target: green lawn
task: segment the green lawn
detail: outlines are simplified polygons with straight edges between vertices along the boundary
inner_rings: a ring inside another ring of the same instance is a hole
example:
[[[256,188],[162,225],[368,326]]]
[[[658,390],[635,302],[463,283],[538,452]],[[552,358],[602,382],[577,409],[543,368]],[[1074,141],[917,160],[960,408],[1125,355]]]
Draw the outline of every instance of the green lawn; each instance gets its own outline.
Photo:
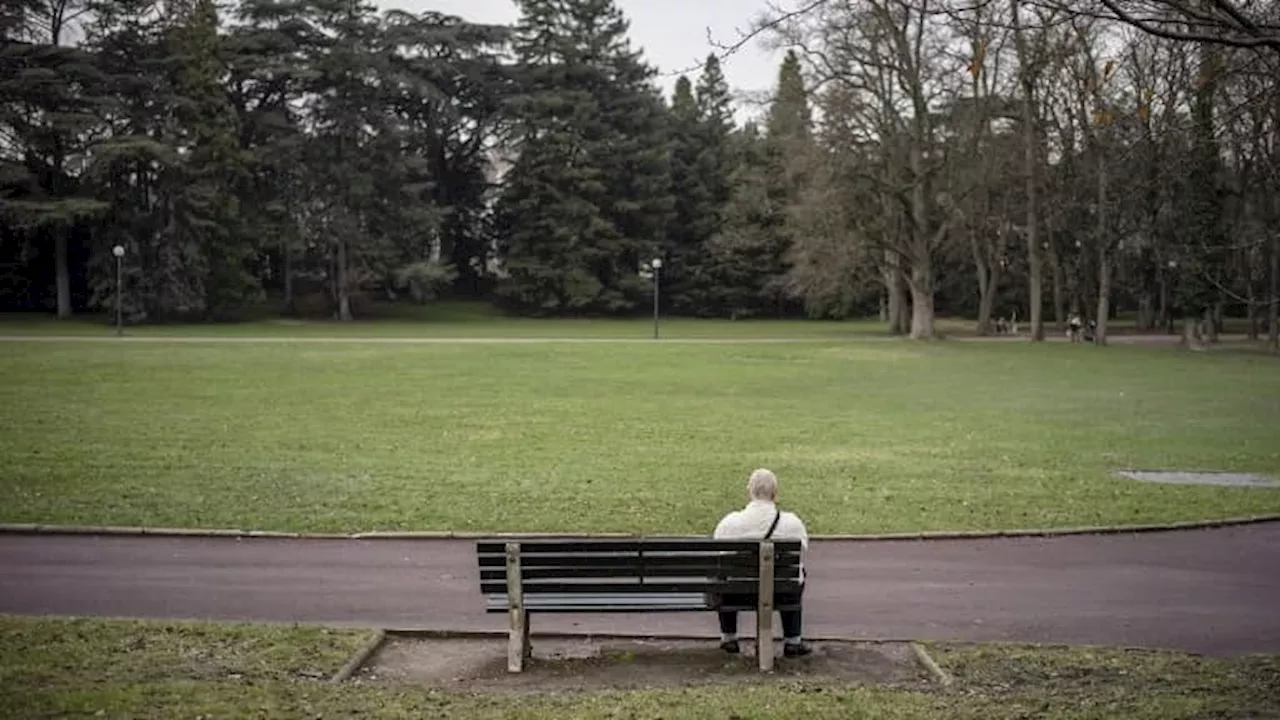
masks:
[[[1280,512],[1280,490],[1146,485],[1109,476],[1115,467],[1208,468],[1280,474],[1280,364],[1265,356],[1132,347],[829,340],[794,344],[647,344],[400,345],[345,343],[132,344],[63,342],[0,342],[0,464],[0,521],[325,531],[406,530],[708,532],[724,512],[742,503],[746,474],[756,466],[772,467],[782,478],[784,505],[801,513],[814,533],[987,529],[1169,521]]]
[[[126,327],[125,334],[137,337],[173,336],[272,337],[476,338],[480,337],[605,338],[652,338],[653,320],[644,316],[628,319],[541,319],[509,317],[484,304],[451,302],[422,306],[398,304],[377,304],[357,322],[345,323],[321,319],[296,320],[256,313],[257,319],[234,323],[175,325],[146,325]],[[872,319],[841,321],[768,320],[756,319],[734,321],[662,317],[659,330],[663,338],[745,338],[836,339],[856,337],[888,337],[885,324]],[[69,321],[57,321],[48,313],[0,314],[0,336],[33,335],[114,336],[113,318],[106,315],[81,316]],[[976,329],[974,320],[944,317],[937,320],[937,331],[953,337],[972,336]],[[1115,319],[1108,325],[1112,334],[1133,333],[1133,319]],[[1245,333],[1248,323],[1239,319],[1228,319],[1228,333]],[[1027,331],[1025,322],[1019,326],[1024,337]],[[1055,336],[1051,319],[1047,331]]]
[[[613,717],[638,720],[724,718],[922,718],[999,720],[1030,717],[1159,719],[1222,717],[1274,717],[1280,710],[1280,661],[1274,658],[1205,659],[1173,653],[1009,646],[934,645],[929,650],[957,682],[949,689],[918,690],[816,681],[799,683],[770,680],[641,691],[607,691],[538,695],[442,693],[407,684],[326,684],[365,638],[362,632],[310,627],[0,617],[0,717],[28,720],[58,717],[152,718],[372,718],[447,717],[453,720],[524,718],[529,720]]]
[[[374,307],[374,316],[347,324],[323,319],[297,320],[278,318],[219,324],[147,325],[124,328],[129,336],[314,337],[379,337],[390,338],[423,337],[474,338],[478,337],[605,338],[652,339],[653,325],[652,318],[614,319],[543,319],[508,317],[480,304],[453,303],[428,306],[385,305]],[[705,320],[685,318],[661,318],[660,335],[665,338],[835,338],[872,335],[887,336],[884,325],[874,321],[835,321]],[[0,335],[38,335],[113,336],[116,330],[107,316],[82,317],[60,323],[47,314],[0,314]],[[948,320],[941,324],[945,329],[971,333],[972,323]]]

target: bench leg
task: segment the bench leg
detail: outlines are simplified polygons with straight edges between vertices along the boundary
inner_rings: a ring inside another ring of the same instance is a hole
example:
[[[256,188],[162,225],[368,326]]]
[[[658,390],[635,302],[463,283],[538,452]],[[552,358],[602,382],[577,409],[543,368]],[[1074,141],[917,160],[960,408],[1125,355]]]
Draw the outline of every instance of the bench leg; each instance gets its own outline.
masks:
[[[526,610],[523,624],[522,651],[524,659],[528,660],[532,657],[531,634],[531,617],[528,611]]]
[[[769,672],[773,670],[774,662],[774,651],[772,625],[772,619],[773,613],[771,609],[759,608],[757,614],[757,649],[759,668],[762,672]]]
[[[524,662],[531,654],[531,645],[529,635],[529,616],[523,602],[523,586],[520,559],[520,547],[518,543],[506,543],[508,603],[510,627],[508,649],[508,671],[516,674],[523,670]]]
[[[508,650],[508,670],[512,673],[522,672],[525,659],[530,656],[531,645],[529,641],[528,624],[528,615],[525,610],[512,608],[509,612],[510,624]]]
[[[759,668],[762,672],[772,672],[774,665],[774,658],[772,628],[774,605],[774,555],[772,542],[766,541],[761,543],[757,620],[757,652]]]

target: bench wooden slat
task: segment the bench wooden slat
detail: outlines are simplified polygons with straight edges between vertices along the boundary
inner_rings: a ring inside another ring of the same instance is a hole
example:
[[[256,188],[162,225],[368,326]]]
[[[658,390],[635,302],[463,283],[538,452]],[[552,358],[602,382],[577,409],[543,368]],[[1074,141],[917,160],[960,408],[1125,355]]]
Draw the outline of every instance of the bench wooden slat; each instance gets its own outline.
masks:
[[[648,553],[593,555],[527,555],[521,554],[522,568],[561,567],[612,567],[621,569],[648,568],[705,568],[716,567],[752,569],[758,571],[758,555],[741,553],[713,555],[652,555]],[[478,565],[482,568],[497,568],[506,566],[505,555],[483,555],[478,558]],[[798,567],[802,561],[799,552],[778,556],[774,567]]]
[[[629,539],[513,540],[521,545],[521,556],[530,555],[552,553],[622,552],[635,552],[641,549],[646,553],[665,551],[677,552],[696,551],[700,549],[758,553],[759,541],[753,540],[738,541],[720,540],[703,537],[672,539]],[[478,554],[501,554],[505,552],[506,542],[479,541],[477,545]],[[775,544],[776,551],[795,550],[800,549],[800,542],[795,540],[777,540]]]
[[[553,593],[558,594],[648,594],[712,592],[728,594],[749,594],[755,592],[759,586],[758,581],[734,581],[724,582],[711,580],[701,581],[686,580],[680,581],[650,582],[646,580],[642,583],[637,581],[617,582],[525,582],[521,584],[526,600],[532,595]],[[481,591],[486,594],[504,592],[507,586],[506,582],[495,582],[481,581]],[[800,584],[793,581],[776,581],[775,594],[796,590]]]
[[[521,576],[524,581],[535,580],[602,578],[634,579],[641,578],[668,579],[691,578],[755,581],[759,576],[745,568],[642,568],[625,569],[606,567],[558,567],[522,569]],[[485,568],[480,571],[481,579],[487,581],[505,581],[507,574],[506,568]],[[779,579],[790,580],[799,579],[801,569],[797,566],[776,569],[775,576]]]
[[[709,609],[704,595],[699,593],[672,593],[660,595],[541,595],[525,598],[524,603],[527,610],[542,612],[580,613],[597,612],[628,612],[632,613],[705,611]],[[508,608],[506,594],[491,594],[485,596],[487,613],[506,613]],[[723,605],[726,610],[751,611],[756,608],[757,599],[753,596],[743,596],[739,602]],[[798,609],[800,604],[781,602],[776,604],[776,610]]]

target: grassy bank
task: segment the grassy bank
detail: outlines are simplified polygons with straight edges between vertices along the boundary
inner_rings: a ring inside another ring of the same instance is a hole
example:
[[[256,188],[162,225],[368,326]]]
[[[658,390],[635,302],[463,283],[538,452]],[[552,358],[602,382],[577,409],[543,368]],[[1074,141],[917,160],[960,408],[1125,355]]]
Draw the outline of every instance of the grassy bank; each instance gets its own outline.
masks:
[[[279,313],[277,307],[253,312],[237,323],[151,324],[125,327],[128,337],[214,337],[475,338],[503,337],[524,338],[652,338],[653,319],[643,314],[633,318],[545,319],[508,316],[483,303],[453,302],[419,306],[404,304],[375,304],[353,322],[339,322],[321,317],[292,318]],[[659,335],[664,338],[781,338],[800,339],[888,337],[887,325],[871,317],[839,321],[748,319],[733,321],[662,316]],[[84,315],[58,322],[51,313],[0,313],[0,336],[28,335],[45,336],[115,336],[114,317],[106,314]],[[976,330],[975,320],[957,317],[941,317],[936,320],[937,331],[951,337],[973,336]],[[1110,334],[1136,334],[1134,318],[1125,317],[1109,322]],[[1224,328],[1227,333],[1242,334],[1248,331],[1248,322],[1231,317]],[[1050,321],[1046,329],[1051,336],[1060,336]],[[1027,337],[1026,322],[1019,324],[1021,336]]]
[[[1176,654],[1080,649],[1044,649],[1004,646],[933,646],[930,651],[957,680],[953,688],[928,691],[824,682],[801,683],[751,679],[749,685],[696,686],[635,692],[608,691],[537,695],[441,693],[396,683],[331,685],[324,682],[365,638],[362,632],[250,625],[0,618],[0,717],[33,719],[75,716],[118,718],[338,718],[448,717],[456,720],[626,717],[631,718],[950,718],[1120,718],[1271,717],[1280,711],[1280,662],[1273,658],[1207,659]]]
[[[626,338],[652,338],[653,322],[649,316],[624,319],[545,319],[509,317],[483,304],[451,303],[428,306],[387,305],[375,307],[373,315],[348,323],[316,318],[264,317],[233,323],[131,325],[124,330],[128,335],[140,337],[170,336],[255,337],[403,337]],[[664,317],[660,321],[660,335],[665,338],[829,338],[886,334],[882,323],[864,320],[852,321],[749,320],[735,321]],[[33,335],[114,336],[113,318],[104,315],[79,317],[69,321],[58,321],[46,314],[0,314],[0,335]],[[962,332],[973,324],[962,321],[943,321],[943,326]]]
[[[741,504],[745,475],[755,466],[773,467],[783,480],[783,502],[819,533],[1004,528],[1184,520],[1280,511],[1280,490],[1144,485],[1110,476],[1114,468],[1197,468],[1279,473],[1280,366],[1270,358],[1141,348],[988,343],[824,342],[789,345],[570,345],[152,344],[0,342],[0,465],[0,521],[84,523],[322,531],[411,530],[707,532],[727,509]]]

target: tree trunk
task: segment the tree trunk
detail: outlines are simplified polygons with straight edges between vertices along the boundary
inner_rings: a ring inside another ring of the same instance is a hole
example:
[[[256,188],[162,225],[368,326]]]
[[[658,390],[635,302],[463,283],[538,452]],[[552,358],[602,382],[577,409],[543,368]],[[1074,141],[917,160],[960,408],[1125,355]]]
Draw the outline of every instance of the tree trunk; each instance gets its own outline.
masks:
[[[296,311],[294,298],[293,277],[293,256],[292,243],[287,237],[283,244],[283,270],[284,292],[284,305],[286,313],[292,314]]]
[[[352,320],[348,282],[347,243],[345,239],[339,239],[337,249],[337,270],[336,274],[337,284],[338,319],[345,322]]]
[[[901,272],[897,272],[892,297],[896,299],[890,305],[890,320],[892,333],[896,335],[907,335],[910,328],[910,302],[906,288],[906,284]]]
[[[1260,320],[1259,316],[1255,282],[1251,274],[1248,284],[1247,308],[1248,322],[1249,326],[1248,333],[1248,340],[1256,342],[1259,338],[1260,334]]]
[[[1066,308],[1065,279],[1060,257],[1056,250],[1055,245],[1051,242],[1049,246],[1049,261],[1052,267],[1053,296],[1055,327],[1058,332],[1065,330],[1066,318]]]
[[[1169,326],[1169,301],[1168,284],[1163,269],[1158,269],[1157,272],[1157,301],[1158,303],[1154,325],[1156,327],[1163,328],[1167,330]]]
[[[924,279],[923,270],[912,269],[911,277],[911,340],[928,340],[933,337],[933,279]]]
[[[1184,318],[1183,327],[1183,332],[1182,343],[1191,350],[1202,350],[1204,347],[1203,340],[1200,333],[1198,320],[1193,316],[1188,316]]]
[[[978,322],[978,333],[981,337],[990,334],[993,311],[999,280],[999,273],[998,268],[993,268],[987,273],[986,282],[980,289],[979,315]]]
[[[911,292],[911,340],[931,340],[933,336],[933,294],[936,290],[933,274],[933,259],[926,247],[918,247],[911,261],[911,276],[906,284]],[[927,245],[927,241],[916,239],[919,245]]]
[[[1024,152],[1024,177],[1026,200],[1026,227],[1025,232],[1028,256],[1030,337],[1033,342],[1042,342],[1045,338],[1043,315],[1043,268],[1038,228],[1038,139],[1035,97],[1036,78],[1029,70],[1030,61],[1020,23],[1019,0],[1011,0],[1013,16],[1016,48],[1021,71],[1022,99],[1022,116]]]
[[[908,332],[909,324],[907,317],[907,301],[905,295],[904,280],[900,267],[900,259],[897,253],[891,250],[886,252],[886,261],[888,268],[883,275],[888,295],[888,317],[890,333],[896,335],[903,335]]]
[[[1268,306],[1268,345],[1272,352],[1280,352],[1280,232],[1273,231],[1270,247],[1270,254]]]
[[[994,270],[994,266],[989,264],[983,254],[977,231],[971,230],[969,233],[979,294],[979,309],[977,323],[977,335],[984,337],[991,334],[991,317],[994,301],[990,279]]]
[[[1104,243],[1100,251],[1099,264],[1099,280],[1096,325],[1094,341],[1097,346],[1105,346],[1107,342],[1107,328],[1110,311],[1111,291],[1112,259],[1109,250]]]
[[[1094,341],[1097,346],[1105,346],[1107,339],[1107,327],[1110,311],[1112,260],[1110,252],[1109,219],[1107,211],[1108,189],[1108,169],[1106,161],[1100,151],[1098,155],[1097,218],[1097,239],[1099,250],[1099,265],[1096,324]]]
[[[1045,338],[1043,315],[1043,268],[1038,229],[1038,190],[1036,178],[1037,164],[1033,110],[1031,94],[1032,90],[1028,87],[1024,98],[1025,150],[1026,177],[1025,188],[1027,199],[1026,222],[1026,234],[1029,274],[1029,305],[1030,337],[1033,342],[1042,342]]]
[[[68,227],[61,225],[55,225],[51,227],[55,240],[55,263],[57,319],[69,319],[72,315],[72,307],[69,272],[68,245]]]
[[[1217,330],[1217,326],[1214,320],[1214,308],[1212,306],[1204,308],[1202,319],[1202,331],[1207,337],[1208,342],[1214,344],[1219,343],[1219,338]]]
[[[1149,288],[1144,288],[1138,298],[1139,302],[1137,326],[1138,331],[1149,332],[1154,327],[1155,322],[1152,293]]]
[[[1220,335],[1225,334],[1225,324],[1224,317],[1226,300],[1220,295],[1212,310],[1212,342],[1217,343],[1220,339]]]

